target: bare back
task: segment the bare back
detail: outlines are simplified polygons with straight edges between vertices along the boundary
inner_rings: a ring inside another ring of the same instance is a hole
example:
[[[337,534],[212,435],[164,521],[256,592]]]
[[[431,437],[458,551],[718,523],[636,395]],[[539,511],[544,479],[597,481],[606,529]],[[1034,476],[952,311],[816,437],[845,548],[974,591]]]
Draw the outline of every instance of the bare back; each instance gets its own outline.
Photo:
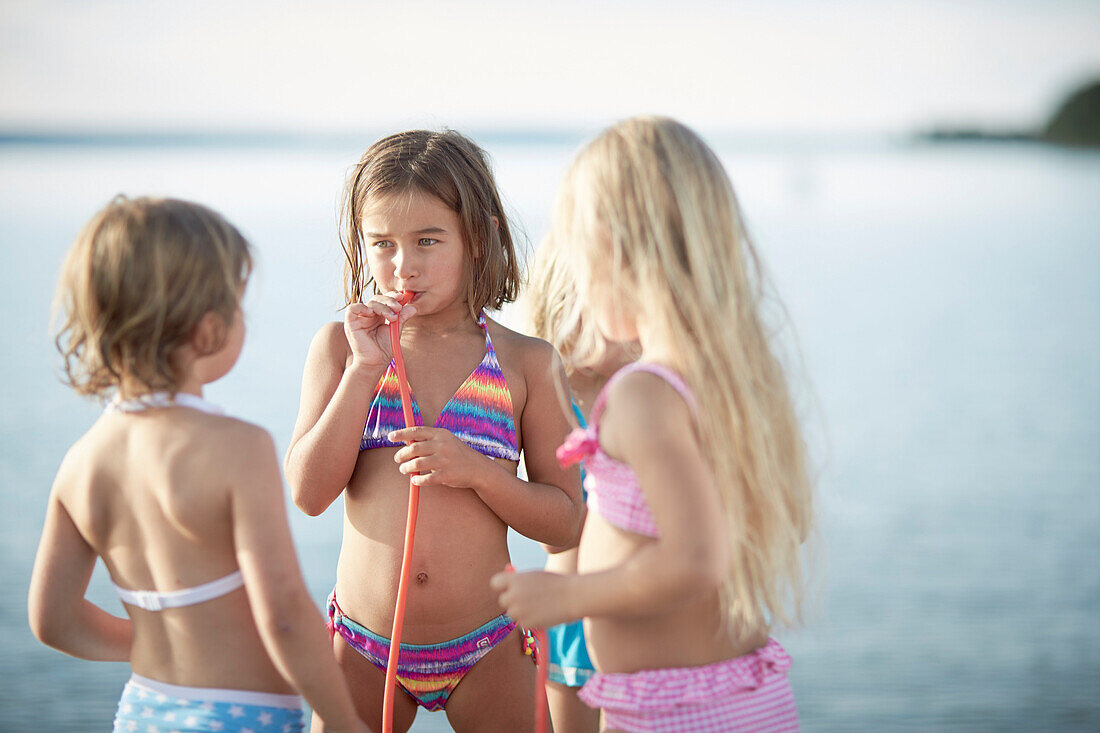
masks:
[[[166,592],[201,585],[237,571],[242,547],[233,534],[234,492],[251,490],[240,485],[242,476],[253,470],[264,473],[264,462],[250,461],[257,443],[263,444],[267,433],[243,422],[182,407],[172,407],[128,414],[108,412],[68,452],[56,482],[54,496],[92,550],[102,558],[115,584],[126,589]],[[152,611],[126,605],[133,624],[131,665],[135,673],[172,684],[284,692],[293,692],[273,666],[257,632],[246,590],[238,589],[217,598],[189,606]],[[281,492],[273,500],[282,501]]]

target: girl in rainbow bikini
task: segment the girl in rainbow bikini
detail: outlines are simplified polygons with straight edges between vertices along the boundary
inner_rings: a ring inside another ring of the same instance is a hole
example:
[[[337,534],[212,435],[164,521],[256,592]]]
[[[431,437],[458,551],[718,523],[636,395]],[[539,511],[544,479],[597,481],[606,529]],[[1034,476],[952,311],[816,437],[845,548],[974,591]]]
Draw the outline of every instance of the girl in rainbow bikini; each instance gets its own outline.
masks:
[[[58,340],[69,382],[78,393],[108,399],[106,411],[65,455],[54,483],[29,590],[30,627],[41,641],[69,654],[91,660],[130,662],[133,673],[120,698],[114,731],[170,732],[302,731],[302,694],[332,730],[366,732],[331,654],[321,618],[302,580],[287,524],[284,492],[272,438],[261,428],[230,417],[202,397],[203,387],[228,373],[241,352],[245,329],[240,303],[251,268],[250,246],[222,216],[197,204],[167,199],[129,199],[119,196],[90,221],[69,251],[57,291],[64,321]],[[118,618],[83,598],[98,556],[104,563],[129,618]]]
[[[364,721],[381,719],[386,665],[400,568],[410,475],[421,487],[420,508],[397,676],[400,689],[394,712],[394,731],[407,731],[420,707],[444,711],[456,731],[515,731],[533,728],[535,671],[516,622],[502,613],[488,579],[508,563],[507,528],[552,546],[575,543],[581,515],[579,472],[559,466],[554,451],[571,428],[554,386],[563,366],[549,343],[507,330],[484,314],[515,298],[520,275],[512,238],[485,155],[473,142],[454,132],[411,131],[390,136],[372,145],[349,175],[343,210],[346,309],[343,323],[328,323],[315,336],[306,360],[300,411],[284,466],[298,507],[317,516],[343,493],[345,521],[335,589],[328,603],[334,649]],[[401,338],[418,426],[404,430],[386,323],[396,318],[403,324]],[[522,451],[528,480],[516,476]],[[403,307],[395,295],[412,292],[413,300]]]
[[[771,625],[796,617],[801,587],[800,548],[811,522],[811,498],[803,443],[786,382],[759,310],[764,280],[727,175],[714,153],[689,128],[665,118],[634,118],[604,131],[577,156],[560,191],[550,235],[575,279],[579,296],[565,320],[617,342],[640,341],[641,356],[612,376],[592,406],[589,429],[576,431],[560,450],[563,461],[585,460],[588,512],[580,542],[577,575],[536,572],[496,575],[492,581],[507,612],[520,623],[543,627],[583,617],[588,648],[597,671],[578,694],[589,705],[600,708],[603,731],[789,731],[798,729],[798,715],[787,674],[791,659],[770,635]],[[584,346],[600,340],[581,338],[577,360],[584,364]]]

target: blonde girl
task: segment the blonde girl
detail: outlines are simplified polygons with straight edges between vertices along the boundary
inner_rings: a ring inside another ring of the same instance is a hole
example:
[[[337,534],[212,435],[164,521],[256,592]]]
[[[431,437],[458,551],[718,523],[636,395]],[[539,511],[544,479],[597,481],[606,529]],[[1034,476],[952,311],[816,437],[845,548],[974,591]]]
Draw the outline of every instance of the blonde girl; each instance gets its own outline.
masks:
[[[574,416],[580,425],[584,427],[595,399],[613,373],[630,361],[637,348],[637,343],[624,344],[600,342],[601,354],[590,366],[576,366],[573,357],[579,349],[580,327],[576,318],[581,314],[573,306],[577,296],[574,280],[557,248],[553,237],[547,237],[537,250],[531,266],[529,280],[522,298],[531,334],[551,342],[564,360]],[[548,628],[548,647],[546,656],[549,666],[547,698],[555,733],[584,733],[597,731],[599,724],[599,710],[591,708],[578,698],[577,692],[595,672],[585,644],[582,622],[578,620]],[[547,546],[546,571],[559,573],[575,573],[577,569],[577,545],[566,547]]]
[[[105,412],[66,454],[54,482],[27,600],[31,627],[41,642],[84,659],[129,662],[134,673],[121,694],[114,730],[150,730],[302,730],[301,694],[334,731],[366,731],[328,649],[324,626],[302,580],[286,519],[283,487],[271,437],[263,429],[229,417],[202,397],[203,387],[231,370],[241,351],[245,330],[240,302],[253,262],[247,242],[231,224],[210,209],[180,200],[116,198],[88,223],[68,253],[57,292],[64,320],[58,340],[69,382],[78,393],[108,400]],[[102,559],[129,618],[117,618],[83,598],[97,557]]]
[[[394,730],[408,730],[419,707],[444,711],[457,731],[514,731],[532,728],[534,669],[514,620],[502,614],[488,580],[508,562],[507,527],[540,542],[561,546],[575,541],[581,516],[579,473],[558,465],[554,450],[569,431],[568,418],[558,400],[554,380],[562,368],[551,345],[504,328],[485,313],[515,298],[519,282],[518,264],[509,228],[486,157],[477,144],[454,132],[411,131],[388,136],[370,147],[349,175],[343,211],[346,310],[344,320],[321,327],[307,356],[299,415],[285,465],[298,507],[317,516],[343,494],[345,520],[335,588],[328,605],[334,648],[364,720],[380,720],[411,475],[422,489],[398,667]],[[403,322],[401,338],[418,426],[404,430],[386,324],[394,318]],[[527,481],[516,476],[521,452],[526,462]],[[400,291],[414,294],[404,307],[395,297]]]
[[[641,342],[641,358],[612,377],[592,408],[591,429],[573,434],[561,450],[563,459],[586,458],[589,511],[579,548],[578,575],[532,573],[494,577],[503,607],[522,623],[541,626],[581,617],[597,672],[579,694],[588,704],[602,709],[603,730],[795,730],[799,723],[787,675],[790,659],[769,633],[770,624],[793,618],[800,594],[800,545],[812,517],[803,443],[781,366],[773,354],[760,313],[761,274],[730,183],[716,156],[695,133],[677,122],[661,118],[635,118],[608,129],[577,156],[562,187],[552,229],[578,282],[582,332],[592,321],[609,340]]]

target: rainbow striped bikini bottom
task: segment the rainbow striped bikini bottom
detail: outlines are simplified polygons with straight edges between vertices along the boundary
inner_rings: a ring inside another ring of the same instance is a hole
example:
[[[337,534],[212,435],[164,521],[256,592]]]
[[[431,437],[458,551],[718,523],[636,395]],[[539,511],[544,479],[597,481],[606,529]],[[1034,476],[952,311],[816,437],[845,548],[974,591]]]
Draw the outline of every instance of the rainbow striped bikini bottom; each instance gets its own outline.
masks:
[[[504,613],[468,634],[447,642],[425,645],[402,644],[398,661],[397,680],[402,689],[428,711],[444,710],[448,698],[463,677],[475,664],[509,635],[517,624]],[[348,645],[381,670],[386,671],[390,645],[389,639],[379,636],[344,614],[337,603],[334,592],[328,598],[328,613],[330,630],[340,635]]]

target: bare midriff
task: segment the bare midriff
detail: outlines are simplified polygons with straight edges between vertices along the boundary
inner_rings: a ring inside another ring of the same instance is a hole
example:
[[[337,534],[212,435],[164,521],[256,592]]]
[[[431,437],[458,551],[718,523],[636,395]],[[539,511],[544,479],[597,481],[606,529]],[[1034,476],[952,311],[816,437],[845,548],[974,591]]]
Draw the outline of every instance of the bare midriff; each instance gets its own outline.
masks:
[[[741,656],[764,645],[768,637],[767,629],[755,630],[733,640],[723,629],[719,598],[716,592],[689,599],[669,610],[645,614],[644,609],[638,609],[629,616],[584,619],[585,636],[590,655],[597,670],[603,673],[629,673],[647,669],[701,666]],[[655,540],[645,536],[625,531],[610,524],[595,512],[589,512],[578,555],[578,573],[601,572],[620,565],[640,549]]]
[[[472,489],[422,486],[401,643],[414,644],[441,643],[464,635],[503,613],[488,580],[508,563],[507,527]],[[398,472],[393,458],[397,448],[377,448],[361,452],[346,493],[343,540],[337,572],[336,595],[343,613],[375,633],[388,638],[391,631],[401,565],[409,487],[408,477]],[[517,462],[495,459],[515,474]]]

